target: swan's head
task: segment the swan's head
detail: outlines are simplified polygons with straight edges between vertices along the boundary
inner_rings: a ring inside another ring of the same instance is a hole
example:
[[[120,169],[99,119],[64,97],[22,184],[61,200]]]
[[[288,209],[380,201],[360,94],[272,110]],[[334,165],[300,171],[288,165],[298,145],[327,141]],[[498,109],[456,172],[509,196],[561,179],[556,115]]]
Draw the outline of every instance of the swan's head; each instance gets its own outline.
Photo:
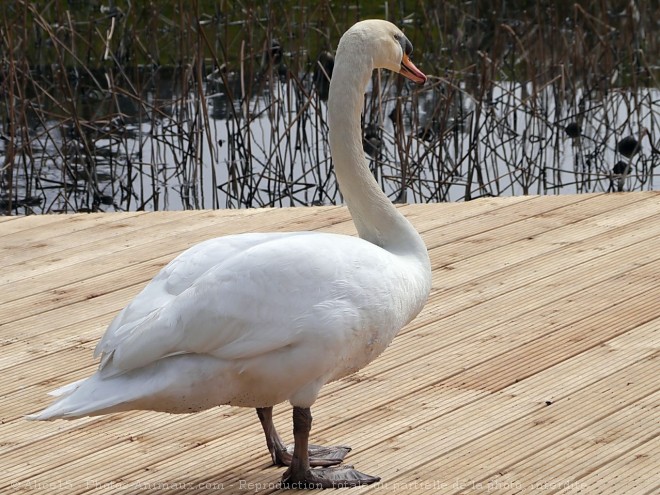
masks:
[[[413,63],[410,57],[413,50],[412,44],[401,30],[393,24],[384,20],[365,20],[355,24],[343,35],[350,39],[355,39],[356,45],[353,49],[368,52],[371,56],[374,68],[385,68],[398,73],[419,84],[426,82],[426,76]]]

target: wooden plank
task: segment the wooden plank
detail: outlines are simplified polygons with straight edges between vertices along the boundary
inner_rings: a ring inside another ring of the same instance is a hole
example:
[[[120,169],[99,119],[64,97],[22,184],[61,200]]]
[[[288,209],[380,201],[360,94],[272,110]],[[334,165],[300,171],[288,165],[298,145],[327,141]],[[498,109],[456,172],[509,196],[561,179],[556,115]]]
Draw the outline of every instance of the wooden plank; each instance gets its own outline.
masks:
[[[360,465],[366,472],[373,471],[377,468],[397,470],[399,474],[389,482],[431,479],[434,473],[453,473],[459,476],[458,480],[468,488],[472,486],[472,481],[479,481],[484,476],[471,476],[471,472],[493,472],[483,465],[485,456],[497,462],[498,452],[502,449],[521,456],[552,445],[554,441],[582,431],[585,427],[635,403],[659,390],[653,376],[658,367],[653,359],[646,359],[576,392],[560,396],[550,407],[536,403],[534,407],[521,396],[511,396],[506,390],[492,395],[489,401],[479,401],[413,429],[392,439],[390,445],[382,445],[376,456],[361,451],[356,457],[360,457]],[[397,453],[407,445],[414,445],[415,451],[426,460],[419,468],[414,459],[403,458]],[[644,378],[630,383],[630,375]],[[378,486],[364,491],[376,493]],[[501,467],[505,468],[507,464],[505,459]]]
[[[404,345],[403,343],[409,342],[412,345],[419,345],[420,343],[419,338],[412,340],[405,339],[404,337],[399,337],[396,342],[400,345]],[[52,337],[51,333],[49,332],[43,334],[42,342],[48,342],[48,339]],[[640,248],[646,252],[651,253],[653,252],[650,250],[645,250],[643,244],[641,245],[637,245],[637,248]],[[630,267],[621,264],[620,268],[623,270],[628,270]],[[487,338],[495,338],[496,333],[491,330],[490,336]],[[475,343],[477,346],[481,345],[481,341],[479,338]],[[634,266],[642,261],[642,258],[636,260]],[[524,313],[528,311],[528,308],[522,307],[522,312]],[[465,342],[466,335],[461,335],[463,342]],[[33,339],[39,335],[30,335],[30,339]],[[80,341],[72,343],[76,346],[80,345]],[[608,274],[613,277],[617,272],[612,272]],[[600,292],[593,297],[601,298]],[[512,343],[508,340],[504,345],[509,345]],[[29,329],[34,329],[34,325],[29,325]],[[34,375],[39,376],[41,372],[35,372]],[[15,350],[10,354],[13,355],[18,352]],[[532,318],[536,317],[536,313],[530,316]],[[96,332],[99,334],[101,330],[97,328]],[[561,302],[559,304],[563,305],[565,303]],[[58,348],[62,348],[61,344]],[[524,295],[519,296],[524,298]],[[574,275],[577,272],[573,272]],[[581,289],[578,286],[577,289]],[[568,305],[567,308],[571,308]],[[530,317],[528,314],[528,320]],[[58,338],[62,338],[61,336]],[[589,269],[589,267],[586,268]],[[605,303],[608,304],[610,303]],[[26,352],[28,351],[23,351]],[[578,273],[579,276],[579,272]]]
[[[579,284],[587,283],[608,277],[611,269],[617,271],[620,264],[626,265],[628,270],[638,263],[648,262],[657,258],[652,246],[656,243],[660,225],[657,221],[650,224],[645,218],[626,226],[552,249],[541,251],[537,256],[531,255],[519,260],[515,249],[506,257],[498,258],[494,267],[486,262],[482,265],[487,272],[478,271],[473,274],[468,262],[464,269],[453,268],[443,271],[443,275],[434,278],[435,288],[444,279],[446,290],[432,293],[426,311],[415,320],[410,328],[425,324],[439,314],[450,315],[498,296],[502,297],[518,297],[515,291],[523,287],[529,286],[525,291],[530,291],[535,283],[540,291],[558,294]],[[576,267],[587,272],[582,279],[579,273],[571,274]],[[638,243],[648,246],[638,249],[633,249]],[[600,271],[599,266],[608,268]],[[556,280],[556,275],[562,279]]]
[[[73,323],[82,323],[92,319],[100,314],[109,315],[106,323],[109,323],[113,315],[123,308],[142,288],[144,284],[139,284],[114,291],[80,302],[35,315],[29,316],[3,324],[1,329],[2,335],[9,335],[14,339],[27,339]],[[1,352],[11,352],[11,349],[4,349],[0,347]]]
[[[51,293],[46,292],[44,295],[49,300],[59,303],[68,301],[67,296],[69,292],[66,287],[51,291]],[[22,304],[35,308],[35,311],[43,306],[39,300],[34,301],[34,302],[27,298]],[[156,268],[152,270],[148,266],[146,272],[150,276],[167,260],[163,259],[156,262]],[[23,312],[10,307],[4,308],[7,315],[18,314],[23,314]],[[32,286],[36,288],[43,284],[41,280],[32,280]],[[84,295],[84,297],[88,297],[95,292],[92,289],[89,293]],[[122,279],[125,279],[124,274],[118,274],[117,276]],[[21,294],[21,292],[15,290],[11,293],[17,294]],[[85,273],[89,273],[89,270],[85,270]],[[76,276],[78,275],[72,274],[69,276]],[[57,278],[61,281],[61,276]],[[13,297],[18,297],[18,295],[14,295]],[[149,277],[143,277],[146,279]],[[71,273],[70,270],[67,272]],[[66,276],[66,274],[61,275]]]
[[[9,217],[0,217],[11,221],[3,223],[0,227],[0,243],[2,237],[12,235],[19,232],[34,229],[55,227],[58,224],[62,225],[66,223],[70,223],[72,220],[76,223],[80,220],[86,220],[99,219],[104,216],[109,216],[105,213],[81,213],[79,214],[55,214],[33,215],[21,215]],[[146,212],[127,212],[125,213],[119,213],[119,215],[129,214],[130,215],[141,215]],[[114,221],[109,217],[104,221]],[[74,220],[77,217],[82,218]]]
[[[225,223],[215,223],[211,226],[204,222],[199,225],[189,222],[175,230],[176,236],[169,230],[156,233],[145,232],[146,228],[138,232],[122,236],[118,246],[101,241],[92,246],[86,246],[78,254],[67,251],[66,255],[44,261],[43,259],[29,271],[16,271],[16,276],[6,275],[2,278],[6,284],[13,283],[29,274],[29,280],[24,279],[13,297],[17,299],[29,294],[43,292],[49,289],[54,290],[68,283],[84,281],[96,274],[105,274],[125,267],[129,268],[136,264],[153,265],[157,267],[142,278],[145,282],[163,265],[185,249],[196,243],[195,238],[205,239],[212,237],[208,233],[216,232]],[[271,221],[270,225],[273,230],[281,230],[292,224],[292,219],[277,222]],[[327,214],[318,221],[327,222]],[[314,212],[308,212],[306,216],[313,216]]]
[[[653,440],[657,385],[647,381],[659,372],[657,361],[658,293],[660,229],[657,217],[657,194],[557,198],[528,198],[504,203],[451,205],[443,216],[434,204],[402,207],[427,237],[439,240],[431,255],[439,261],[434,276],[435,292],[421,318],[409,326],[382,357],[360,373],[325,387],[316,407],[313,441],[324,443],[351,443],[356,449],[348,459],[364,471],[383,475],[389,485],[369,489],[378,492],[416,480],[436,478],[439,471],[448,479],[520,479],[526,483],[538,478],[584,481],[614,471],[607,485],[588,485],[612,493],[651,493],[658,483],[645,477],[658,463],[652,459],[634,463],[628,453],[652,454]],[[1,384],[0,418],[6,419],[0,451],[9,470],[1,486],[23,481],[18,493],[30,491],[30,481],[61,479],[71,481],[73,493],[109,493],[117,490],[105,482],[161,482],[210,483],[194,493],[216,493],[223,482],[223,493],[246,493],[240,482],[277,482],[283,469],[270,469],[260,428],[252,411],[223,408],[187,417],[147,413],[129,413],[72,422],[28,423],[17,418],[49,401],[43,392],[94,370],[90,349],[113,310],[141,286],[137,283],[86,301],[80,299],[85,290],[100,285],[116,287],[117,276],[140,278],[137,272],[149,250],[132,251],[134,239],[124,253],[135,261],[130,269],[121,267],[121,255],[107,272],[69,278],[73,299],[46,312],[26,316],[1,327],[0,366],[12,379]],[[290,411],[280,406],[274,418],[284,437],[290,438]],[[321,228],[349,232],[352,226],[344,217]],[[38,276],[47,283],[66,271],[64,266]],[[143,246],[154,246],[168,238],[164,229]],[[445,253],[457,253],[448,271],[440,260]],[[606,439],[618,431],[618,437],[596,449],[598,438]],[[26,306],[13,308],[15,312],[33,312]],[[38,284],[25,294],[40,294]],[[534,232],[532,240],[524,237],[527,228]],[[539,435],[537,444],[522,441]],[[93,257],[79,265],[93,267]],[[623,378],[636,378],[624,388]],[[172,489],[167,492],[184,493],[190,489]]]
[[[452,245],[458,241],[480,235],[482,236],[490,232],[489,239],[492,241],[499,238],[494,237],[493,233],[510,225],[536,218],[550,211],[562,210],[576,204],[588,204],[600,196],[585,196],[579,200],[546,202],[543,197],[529,197],[524,203],[515,203],[507,207],[491,208],[483,211],[479,214],[468,217],[459,222],[445,225],[430,225],[428,230],[421,224],[420,228],[428,248],[432,251],[439,247]],[[488,205],[493,204],[482,199],[484,204]],[[638,202],[642,198],[637,198]]]
[[[618,319],[622,307],[627,307],[628,302],[619,298],[617,290],[621,287],[630,292],[631,311],[639,309],[639,314],[633,315],[641,323],[655,315],[650,293],[645,294],[650,288],[654,295],[656,284],[652,279],[638,287],[629,285],[635,278],[635,271],[624,271],[620,277],[592,281],[585,277],[578,276],[574,286],[560,284],[561,290],[551,290],[558,285],[552,281],[542,280],[549,286],[545,291],[542,284],[537,291],[521,291],[517,294],[506,293],[502,297],[484,301],[477,310],[465,310],[419,327],[420,331],[406,329],[395,341],[397,356],[395,367],[387,358],[387,353],[371,365],[372,372],[383,372],[382,380],[394,379],[399,367],[410,364],[407,370],[418,369],[421,375],[425,372],[422,365],[439,354],[442,358],[434,372],[440,375],[444,369],[447,374],[470,367],[479,362],[487,362],[499,355],[526,343],[542,342],[544,337],[562,329],[569,332],[568,339],[573,331],[569,328],[577,319],[590,326],[578,328],[596,328],[600,321],[606,324],[608,318]],[[614,332],[617,327],[605,324],[605,328]],[[659,264],[655,261],[653,269],[658,270]],[[641,266],[640,274],[646,269]],[[577,338],[576,346],[580,345]]]
[[[479,355],[484,339],[488,340],[492,339],[497,346],[491,346],[490,350],[503,349],[509,349],[517,341],[521,343],[526,341],[534,343],[536,339],[542,338],[547,330],[543,325],[539,326],[535,321],[547,321],[548,306],[553,299],[546,301],[530,298],[541,304],[541,309],[534,311],[529,307],[522,305],[514,300],[510,304],[516,307],[517,313],[509,313],[511,317],[515,319],[499,323],[497,327],[509,332],[513,332],[516,339],[511,341],[511,337],[497,337],[498,331],[492,328],[487,335],[481,335],[492,323],[492,319],[485,318],[473,311],[465,311],[451,319],[452,323],[446,326],[459,329],[469,327],[473,331],[469,334],[464,331],[455,335],[447,334],[440,336],[428,331],[409,339],[402,336],[396,340],[399,351],[403,355],[408,355],[408,347],[420,347],[425,349],[430,356],[439,348],[452,346],[452,342],[462,342],[462,347],[456,350],[456,355],[464,366],[472,362],[468,358]],[[587,290],[584,294],[593,294],[594,306],[571,302],[572,294],[586,290],[584,286],[574,286],[566,299],[554,298],[556,305],[561,308],[567,318],[572,318],[570,311],[573,307],[588,314],[598,314],[602,318],[609,318],[610,312],[600,313],[601,309],[613,304],[606,299],[612,288],[608,285],[601,285],[595,292]],[[26,370],[20,373],[26,380],[38,379],[42,373],[41,368],[42,364],[38,362],[31,362]],[[635,297],[635,293],[630,293],[641,310],[636,314],[643,317],[646,300]],[[383,372],[393,365],[386,358],[381,358],[377,364]],[[626,271],[641,262],[641,257],[631,266],[621,265],[622,270]],[[473,322],[475,319],[485,321],[487,325],[479,325]],[[29,386],[30,381],[17,384],[22,387]],[[649,254],[654,251],[643,249],[643,246],[636,246]],[[527,332],[517,332],[516,328],[526,328]],[[552,282],[551,285],[568,285],[560,282]],[[394,365],[399,366],[403,363],[399,358]],[[645,286],[640,286],[638,290],[646,292]],[[553,325],[559,325],[560,321],[555,318]],[[64,383],[55,382],[52,386],[57,386]],[[488,308],[484,313],[489,313],[494,310]],[[551,292],[543,290],[547,295],[552,296]],[[653,294],[647,292],[644,297],[649,297]],[[448,359],[445,364],[456,362]],[[524,293],[517,296],[526,299]],[[611,310],[615,312],[619,310],[612,306]],[[618,283],[625,284],[629,283],[624,280]],[[585,274],[592,269],[587,267]],[[578,279],[583,279],[577,272]],[[536,333],[532,332],[536,328]]]
[[[391,416],[391,415],[393,412],[394,411],[390,410],[388,415]],[[404,419],[403,423],[404,422],[406,425],[408,422],[408,421]],[[377,430],[381,432],[384,430],[380,428]],[[373,424],[370,420],[369,424]],[[391,421],[391,418],[390,420],[387,421]],[[380,393],[380,391],[377,392]],[[119,456],[120,458],[122,457],[120,456]],[[370,400],[369,402],[371,402]]]
[[[546,448],[535,451],[532,455],[512,464],[506,464],[510,460],[505,456],[495,458],[496,452],[487,461],[488,476],[475,474],[482,489],[467,489],[460,493],[483,493],[497,489],[498,493],[506,494],[520,493],[521,489],[536,490],[553,493],[579,490],[583,493],[594,493],[600,483],[595,482],[605,477],[612,478],[612,465],[616,465],[622,457],[627,457],[629,453],[647,448],[647,444],[658,436],[657,432],[643,426],[653,423],[658,417],[657,402],[660,396],[654,394],[599,420],[594,422],[575,434],[560,438],[552,438],[552,444]],[[652,476],[648,469],[636,474],[648,477]],[[599,475],[595,479],[590,476],[593,472],[595,467]],[[543,439],[535,434],[534,442]],[[519,454],[513,448],[509,452]]]
[[[441,461],[443,472],[461,472],[465,482],[480,483],[485,492],[488,484],[499,486],[498,490],[518,493],[521,485],[526,488],[546,483],[557,485],[566,482],[574,482],[589,473],[596,466],[606,471],[606,463],[615,459],[622,453],[650,440],[658,432],[644,426],[653,424],[653,418],[657,416],[657,408],[654,412],[647,406],[660,398],[656,388],[655,392],[613,412],[598,416],[598,410],[607,412],[609,406],[605,404],[612,396],[597,398],[597,404],[584,404],[587,421],[582,424],[583,419],[562,407],[567,401],[553,403],[545,409],[547,414],[535,414],[533,418],[524,418],[524,424],[516,424],[478,439],[447,454]],[[648,376],[624,370],[628,381],[649,380]]]
[[[217,223],[220,234],[233,232],[221,230],[223,225],[251,225],[285,223],[294,225],[303,218],[310,215],[324,216],[321,211],[308,209],[291,209],[294,211],[283,213],[277,210],[248,210],[235,212],[231,215],[200,211],[188,216],[175,215],[173,219],[170,215],[153,213],[148,215],[143,221],[136,219],[117,220],[116,229],[110,232],[102,228],[84,231],[82,241],[74,236],[57,236],[30,248],[30,252],[20,257],[12,256],[12,264],[7,264],[0,279],[0,283],[6,284],[42,271],[44,266],[52,267],[70,266],[84,259],[101,258],[112,252],[124,249],[124,243],[129,243],[134,240],[141,244],[152,242],[156,239],[161,241],[176,242],[183,246],[182,250],[195,243],[195,240],[178,239],[173,236],[173,227],[179,226],[178,232],[194,235],[196,229],[202,240],[214,236],[212,225]],[[22,239],[18,239],[15,244],[23,245]]]
[[[638,333],[633,340],[627,335],[611,342],[612,348],[618,349],[612,357],[598,349],[589,352],[600,355],[594,364],[593,356],[585,355],[581,360],[581,368],[588,373],[597,370],[597,376],[591,376],[591,382],[595,382],[604,378],[649,354],[650,350],[644,345],[644,349],[633,346],[630,350],[629,343],[646,339],[646,334]],[[223,480],[239,480],[246,475],[246,471],[235,470],[228,474],[223,472],[223,478],[215,477],[209,474],[208,466],[199,464],[194,468],[198,460],[191,460],[192,466],[188,466],[182,459],[171,458],[161,463],[150,464],[150,471],[147,475],[136,470],[132,476],[122,475],[122,479],[132,482],[139,480],[147,482],[163,481],[164,472],[173,479],[218,481]],[[401,432],[406,431],[406,426],[423,424],[423,419],[411,418],[411,412],[420,410],[420,402],[409,395],[403,397],[400,405],[391,407],[388,412],[381,420],[375,422],[372,415],[358,416],[364,423],[369,425],[384,436],[391,432],[391,423],[398,422]],[[427,411],[431,410],[435,413],[447,412],[456,407],[456,402],[451,400],[451,394],[462,394],[460,390],[444,388],[442,397],[432,398],[441,390],[430,391],[431,403],[427,402],[424,407]],[[562,384],[569,386],[565,392],[586,387],[590,382],[584,382],[576,386],[569,375],[565,375]],[[213,453],[209,457],[223,457],[222,442],[205,444],[206,449],[212,449]],[[270,477],[268,468],[263,474],[252,479],[252,482],[272,482],[277,480],[276,474]],[[258,457],[244,467],[258,469],[264,469],[263,460]],[[326,404],[319,407],[323,418],[329,410]],[[372,403],[372,397],[366,396],[362,402],[366,404]],[[332,430],[336,438],[340,438],[336,425]],[[379,448],[380,441],[376,440],[371,448]],[[181,454],[181,458],[195,453]],[[350,434],[352,426],[345,433]],[[257,441],[254,448],[260,448]],[[314,434],[320,433],[315,427]],[[181,464],[186,467],[182,472]],[[199,455],[208,455],[208,451]],[[611,365],[613,360],[618,365]],[[573,365],[573,372],[578,369]],[[378,392],[382,397],[382,389]],[[488,400],[487,396],[483,396],[484,400]],[[107,480],[113,478],[101,478]],[[425,402],[429,399],[424,397]]]
[[[589,486],[589,493],[620,493],[630,495],[650,495],[657,494],[660,489],[660,479],[657,456],[660,451],[660,436],[656,435],[653,439],[628,452],[623,453],[614,461],[609,463],[602,469],[594,470],[587,476],[579,480],[579,486]],[[564,487],[554,493],[566,495],[573,492],[570,487]],[[658,417],[656,412],[655,419],[657,424]]]
[[[44,290],[45,285],[41,279],[33,279],[25,282],[26,291],[21,291],[19,287],[13,291],[16,295],[9,298],[4,304],[0,304],[0,324],[7,323],[35,314],[93,298],[105,293],[146,282],[165,264],[174,257],[171,252],[173,248],[177,252],[183,249],[176,249],[178,240],[168,244],[155,246],[148,244],[143,245],[141,251],[132,250],[131,256],[137,259],[147,258],[147,262],[126,263],[126,254],[116,252],[108,256],[97,270],[101,275],[93,277],[94,269],[84,270],[82,276],[68,269],[60,278],[55,278],[56,289]],[[291,225],[291,220],[273,224],[277,227],[284,228]],[[151,258],[161,251],[161,246],[168,253],[161,257]],[[78,278],[76,282],[67,285],[64,283],[68,277]],[[181,239],[188,247],[190,235]],[[28,295],[33,291],[35,295]]]
[[[12,321],[18,314],[22,317],[38,312],[44,311],[89,298],[95,294],[102,293],[113,287],[120,288],[146,281],[171,259],[172,248],[179,247],[170,242],[167,246],[167,254],[159,258],[151,259],[146,263],[126,266],[126,255],[121,249],[111,253],[100,264],[95,258],[84,264],[80,263],[75,265],[76,269],[81,270],[85,275],[85,279],[67,267],[52,275],[57,275],[50,284],[34,274],[18,288],[14,288],[5,303],[0,305],[0,324]],[[143,259],[158,252],[160,245],[156,246],[144,244],[144,254],[132,248],[132,256]],[[75,283],[66,284],[66,280],[75,280]],[[114,267],[120,267],[111,272],[107,272]],[[2,311],[6,316],[4,320],[1,315]],[[93,275],[100,272],[98,278]],[[7,304],[16,300],[16,304]],[[57,283],[57,287],[49,288]],[[190,239],[190,233],[185,239]],[[315,224],[313,228],[320,228]],[[140,231],[140,236],[145,235]],[[121,242],[127,242],[125,238]]]
[[[146,271],[149,276],[151,276],[151,274],[155,272],[155,269],[150,271],[147,266],[147,270]],[[56,297],[59,300],[61,300],[60,294],[57,294]],[[13,312],[9,311],[7,312],[10,314]],[[164,260],[160,262],[162,263],[161,264],[165,261]],[[146,280],[149,277],[145,277]],[[158,268],[159,266],[155,267]],[[66,292],[65,290],[64,292]],[[142,267],[141,268],[142,270]]]
[[[23,250],[27,247],[38,249],[44,248],[43,243],[55,238],[77,233],[87,229],[97,230],[103,226],[109,226],[117,222],[125,222],[143,216],[147,212],[128,212],[119,214],[89,213],[62,215],[29,216],[19,220],[19,225],[24,228],[14,230],[8,229],[1,229],[0,253],[14,249],[19,249]],[[13,222],[8,226],[14,226]]]
[[[575,210],[570,206],[552,213],[566,218],[564,222],[557,223],[553,216],[544,215],[516,223],[506,222],[505,227],[466,238],[464,242],[453,242],[449,249],[431,249],[433,268],[440,268],[434,287],[455,286],[457,277],[464,279],[468,273],[478,278],[485,271],[493,272],[497,268],[510,269],[514,264],[552,252],[576,254],[573,245],[581,242],[577,249],[583,249],[586,243],[599,255],[608,250],[603,248],[611,241],[632,244],[638,236],[650,237],[645,229],[657,229],[658,222],[652,221],[660,208],[660,203],[656,197],[619,208],[621,216],[626,215],[627,222],[616,222],[617,213],[612,213],[606,203],[599,204],[597,196],[587,204],[583,203]],[[541,267],[545,264],[533,262]],[[587,208],[590,204],[597,208]],[[555,265],[545,265],[551,268]]]
[[[78,347],[85,348],[91,351],[105,330],[109,321],[115,316],[115,312],[101,314],[80,322],[62,326],[54,329],[50,332],[40,334],[28,339],[10,335],[0,339],[0,371],[46,356],[54,354],[71,347]]]

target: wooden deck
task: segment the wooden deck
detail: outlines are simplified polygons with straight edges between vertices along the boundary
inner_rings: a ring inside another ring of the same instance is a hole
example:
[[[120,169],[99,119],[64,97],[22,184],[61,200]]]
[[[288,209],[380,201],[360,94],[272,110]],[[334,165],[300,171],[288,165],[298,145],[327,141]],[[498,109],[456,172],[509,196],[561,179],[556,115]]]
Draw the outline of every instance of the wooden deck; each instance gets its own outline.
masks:
[[[364,472],[381,475],[382,484],[351,490],[360,493],[630,494],[651,494],[660,492],[660,195],[653,192],[624,194],[486,199],[460,204],[413,205],[401,207],[426,239],[434,269],[433,293],[422,314],[403,330],[383,356],[357,374],[325,387],[314,408],[313,443],[351,444],[348,461]],[[313,208],[51,216],[0,219],[0,421],[0,493],[272,493],[283,469],[272,467],[255,411],[224,407],[189,416],[136,412],[66,422],[36,423],[21,419],[51,402],[45,392],[94,372],[93,347],[110,320],[170,258],[193,244],[216,235],[248,231],[313,230],[354,233],[345,207]],[[277,406],[275,422],[285,438],[291,439],[290,406]]]

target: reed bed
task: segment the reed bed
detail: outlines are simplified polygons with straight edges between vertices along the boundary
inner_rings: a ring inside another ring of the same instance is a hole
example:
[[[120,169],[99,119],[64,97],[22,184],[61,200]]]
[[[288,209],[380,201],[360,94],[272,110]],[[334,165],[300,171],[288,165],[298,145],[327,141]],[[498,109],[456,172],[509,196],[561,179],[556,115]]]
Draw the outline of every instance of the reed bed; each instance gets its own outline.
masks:
[[[342,201],[333,176],[327,139],[326,98],[334,48],[342,32],[357,20],[370,17],[386,18],[403,27],[415,46],[415,62],[431,79],[424,87],[414,87],[394,74],[375,73],[365,100],[364,148],[374,175],[393,200],[404,202],[461,201],[483,196],[653,189],[660,156],[658,137],[660,133],[660,7],[657,2],[600,0],[596,2],[541,1],[404,1],[370,2],[214,1],[112,2],[63,0],[29,1],[3,1],[0,29],[0,210],[3,214],[122,210],[143,210],[336,204]]]

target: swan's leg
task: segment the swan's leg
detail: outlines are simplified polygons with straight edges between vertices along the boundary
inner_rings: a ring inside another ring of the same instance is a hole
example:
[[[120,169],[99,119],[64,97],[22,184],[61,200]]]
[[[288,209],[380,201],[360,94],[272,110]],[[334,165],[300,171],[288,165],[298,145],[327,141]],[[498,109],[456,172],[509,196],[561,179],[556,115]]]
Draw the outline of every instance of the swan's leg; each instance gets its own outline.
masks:
[[[293,407],[294,450],[290,466],[282,477],[282,485],[288,488],[336,488],[370,484],[379,481],[380,478],[367,475],[354,470],[352,466],[316,468],[311,469],[308,448],[308,442],[312,419],[310,408]]]
[[[291,456],[287,451],[286,447],[279,436],[272,421],[272,407],[256,408],[256,410],[259,418],[265,435],[268,449],[275,465],[289,465],[291,460]]]
[[[268,449],[275,465],[287,466],[291,465],[292,455],[294,449],[293,445],[285,446],[276,430],[272,420],[272,407],[267,407],[263,408],[257,408],[257,413],[261,423],[266,439]],[[340,464],[346,455],[351,449],[346,446],[327,447],[316,445],[309,445],[308,450],[311,466],[329,466]]]

